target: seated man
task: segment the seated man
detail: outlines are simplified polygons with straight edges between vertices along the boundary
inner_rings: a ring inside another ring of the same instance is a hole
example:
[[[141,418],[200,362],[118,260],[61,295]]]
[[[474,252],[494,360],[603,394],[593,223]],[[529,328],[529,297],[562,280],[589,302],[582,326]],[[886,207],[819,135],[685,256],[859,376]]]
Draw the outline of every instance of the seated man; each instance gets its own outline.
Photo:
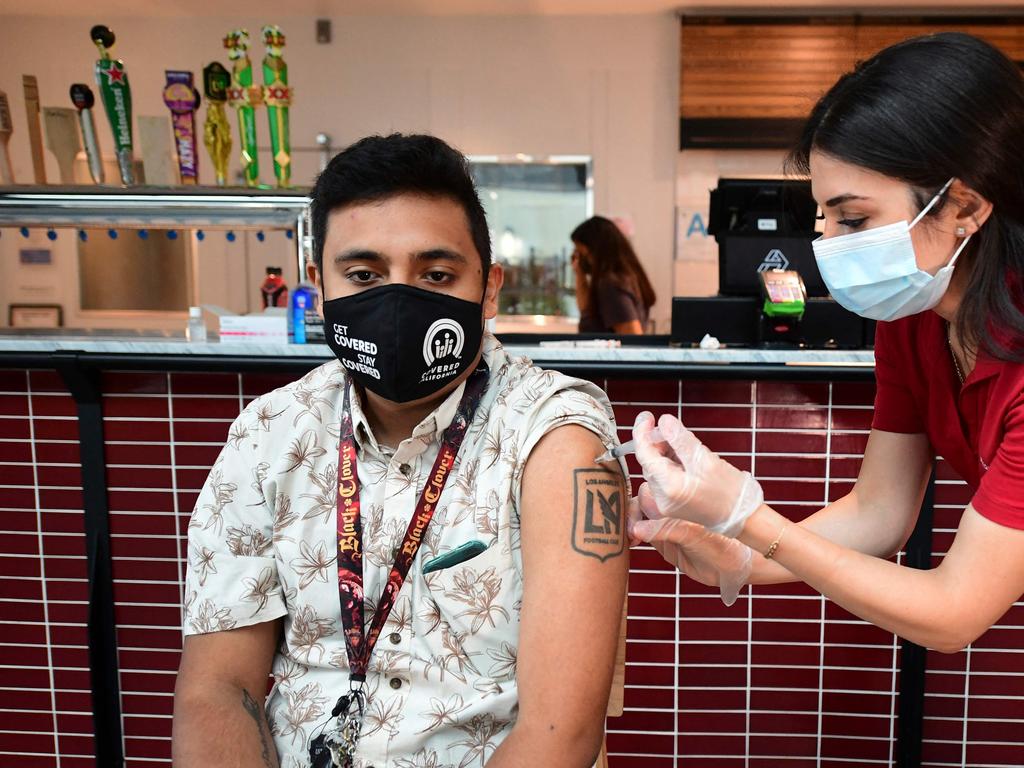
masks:
[[[176,767],[354,765],[381,768],[469,766],[590,767],[600,749],[627,575],[623,513],[627,494],[621,465],[597,466],[594,458],[617,442],[609,402],[597,387],[512,357],[482,327],[497,311],[503,269],[492,264],[487,222],[463,156],[435,137],[396,135],[363,139],[333,158],[312,192],[315,257],[309,276],[320,288],[328,342],[338,359],[251,403],[237,419],[196,505],[189,528],[183,652],[175,696],[173,751]],[[275,682],[264,702],[270,672]]]

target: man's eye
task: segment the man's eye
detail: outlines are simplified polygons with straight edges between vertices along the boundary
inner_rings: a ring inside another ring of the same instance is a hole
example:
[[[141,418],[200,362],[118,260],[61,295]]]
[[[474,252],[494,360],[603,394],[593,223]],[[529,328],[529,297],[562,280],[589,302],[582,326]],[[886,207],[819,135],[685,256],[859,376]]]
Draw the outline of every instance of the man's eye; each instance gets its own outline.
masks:
[[[425,277],[429,282],[436,283],[442,283],[449,282],[454,278],[450,273],[442,271],[432,271],[426,273]]]
[[[366,283],[371,281],[377,276],[373,272],[366,270],[359,270],[348,273],[347,277],[350,280],[357,283]]]

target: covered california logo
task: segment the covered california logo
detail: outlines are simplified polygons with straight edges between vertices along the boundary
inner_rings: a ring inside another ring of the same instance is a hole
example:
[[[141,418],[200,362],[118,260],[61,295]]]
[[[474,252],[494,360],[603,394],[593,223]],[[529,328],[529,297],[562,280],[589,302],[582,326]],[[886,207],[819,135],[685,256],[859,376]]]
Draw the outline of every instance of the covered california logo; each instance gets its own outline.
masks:
[[[421,382],[434,381],[456,374],[459,369],[459,364],[465,341],[465,333],[461,325],[449,318],[443,318],[434,322],[425,333],[423,345],[423,357],[428,369],[421,378]],[[450,358],[452,362],[445,363]]]

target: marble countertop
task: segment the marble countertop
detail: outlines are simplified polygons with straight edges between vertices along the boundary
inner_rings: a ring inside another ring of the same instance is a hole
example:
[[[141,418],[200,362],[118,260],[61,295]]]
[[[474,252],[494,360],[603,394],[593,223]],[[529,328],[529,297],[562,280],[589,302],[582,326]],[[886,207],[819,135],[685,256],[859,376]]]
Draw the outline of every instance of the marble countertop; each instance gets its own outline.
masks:
[[[549,346],[516,344],[505,346],[509,354],[526,356],[539,363],[584,362],[645,365],[658,364],[755,364],[801,366],[829,366],[873,368],[875,356],[871,350],[728,348],[709,350],[689,348],[630,346],[611,348]],[[0,333],[0,355],[24,353],[75,352],[110,355],[159,355],[178,356],[331,358],[331,350],[325,344],[241,343],[190,343],[179,337],[126,336],[93,334],[77,336],[66,332],[59,335],[25,334]]]

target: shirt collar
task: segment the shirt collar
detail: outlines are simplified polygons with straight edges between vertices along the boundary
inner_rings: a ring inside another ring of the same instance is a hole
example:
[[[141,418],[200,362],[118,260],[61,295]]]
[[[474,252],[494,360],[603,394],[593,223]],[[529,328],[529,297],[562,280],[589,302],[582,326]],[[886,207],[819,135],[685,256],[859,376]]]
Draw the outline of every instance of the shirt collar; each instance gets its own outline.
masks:
[[[430,444],[439,442],[444,431],[453,422],[467,382],[463,382],[433,411],[429,414],[415,427],[411,436],[425,446]],[[384,453],[371,429],[363,408],[362,395],[358,387],[353,387],[351,399],[353,433],[358,448],[368,448],[379,455]],[[482,357],[489,367],[492,376],[501,375],[510,362],[507,354],[502,346],[491,333],[485,331],[482,342]]]
[[[464,381],[434,410],[427,415],[413,430],[411,438],[417,440],[425,446],[439,441],[444,431],[453,421],[466,386]],[[352,387],[351,403],[353,432],[358,448],[368,448],[375,453],[382,454],[386,452],[379,444],[371,428],[363,408],[362,396],[358,388]]]

